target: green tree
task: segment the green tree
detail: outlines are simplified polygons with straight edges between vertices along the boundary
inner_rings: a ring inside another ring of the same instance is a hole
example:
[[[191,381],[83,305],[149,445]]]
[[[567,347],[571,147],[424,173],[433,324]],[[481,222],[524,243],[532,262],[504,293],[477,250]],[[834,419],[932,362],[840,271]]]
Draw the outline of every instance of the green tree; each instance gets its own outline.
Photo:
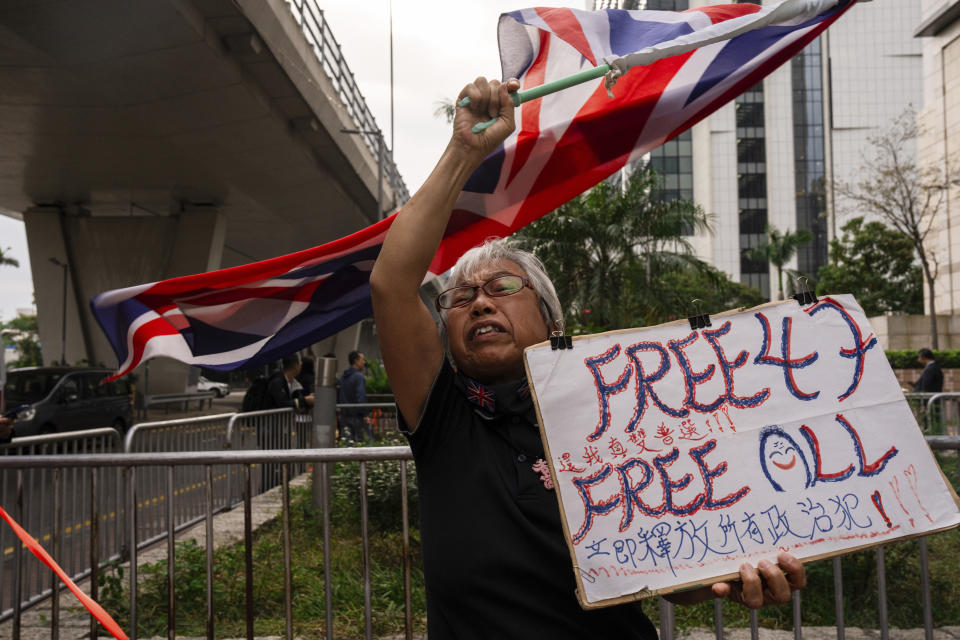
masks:
[[[767,243],[743,251],[747,258],[760,262],[767,262],[773,265],[777,269],[778,297],[779,301],[784,299],[783,275],[785,264],[791,260],[800,248],[812,241],[813,237],[809,230],[801,229],[794,232],[789,231],[783,232],[769,224],[766,229]]]
[[[756,288],[729,279],[725,274],[711,265],[704,265],[703,269],[688,269],[668,272],[660,275],[660,295],[664,301],[661,317],[657,318],[655,322],[664,322],[683,315],[691,315],[695,310],[691,308],[691,301],[698,298],[702,311],[711,313],[738,308],[749,308],[766,302],[767,297]]]
[[[19,262],[14,258],[9,256],[10,248],[9,246],[8,248],[0,251],[0,266],[6,265],[8,266],[19,267]]]
[[[3,346],[14,345],[19,353],[19,359],[6,363],[9,368],[32,366],[40,366],[42,362],[41,348],[38,339],[37,315],[20,315],[5,323],[0,323],[0,329],[2,329],[2,340]]]
[[[652,324],[686,311],[689,301],[679,305],[675,296],[667,295],[666,276],[693,271],[708,279],[722,275],[697,258],[683,230],[710,231],[709,216],[693,203],[686,201],[664,202],[659,196],[659,178],[652,169],[637,169],[625,183],[614,180],[603,182],[514,234],[514,241],[535,253],[546,265],[566,310],[568,326],[580,326],[589,331]]]
[[[830,244],[830,262],[820,267],[816,290],[818,294],[854,292],[868,317],[888,312],[923,313],[923,273],[917,263],[912,242],[906,235],[877,221],[865,222],[861,216],[844,223],[841,237],[833,239]]]
[[[936,350],[939,344],[936,322],[935,283],[940,268],[935,250],[925,242],[948,189],[943,168],[932,165],[921,165],[917,163],[914,149],[919,131],[913,110],[908,109],[895,119],[888,130],[868,139],[872,147],[872,155],[861,169],[861,178],[854,183],[839,182],[836,186],[837,192],[851,201],[859,212],[867,212],[879,217],[888,225],[906,235],[910,240],[919,262],[927,288],[927,300],[930,323],[931,347]]]

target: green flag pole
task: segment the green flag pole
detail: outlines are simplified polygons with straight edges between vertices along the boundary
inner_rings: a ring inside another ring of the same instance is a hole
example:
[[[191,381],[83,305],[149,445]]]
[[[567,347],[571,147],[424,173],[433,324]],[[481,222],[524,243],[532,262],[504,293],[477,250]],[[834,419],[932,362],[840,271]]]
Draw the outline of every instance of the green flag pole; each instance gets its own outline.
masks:
[[[527,90],[509,93],[515,107],[524,103],[568,88],[585,82],[605,76],[611,69],[610,65],[604,64],[597,67],[585,70],[571,75]],[[484,130],[496,122],[497,117],[488,121],[476,124],[472,129],[475,134]],[[464,97],[457,105],[465,108],[470,102],[470,97]]]

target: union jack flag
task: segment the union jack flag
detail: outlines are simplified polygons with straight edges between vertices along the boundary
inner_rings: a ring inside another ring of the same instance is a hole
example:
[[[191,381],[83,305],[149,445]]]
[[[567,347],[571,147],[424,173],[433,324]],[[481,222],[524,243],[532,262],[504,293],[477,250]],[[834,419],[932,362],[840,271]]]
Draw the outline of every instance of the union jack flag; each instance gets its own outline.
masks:
[[[495,411],[495,395],[493,390],[474,380],[468,378],[466,388],[468,400],[473,403],[490,412]]]
[[[517,130],[477,169],[461,193],[427,278],[447,271],[464,252],[491,236],[504,237],[542,216],[689,127],[752,86],[808,44],[853,4],[856,0],[788,0],[780,6],[762,7],[750,3],[706,6],[683,12],[606,10],[595,12],[553,8],[526,9],[502,15],[498,26],[503,77],[518,77],[524,90],[608,61],[622,71],[639,61],[648,66],[636,67],[618,79],[611,99],[602,83],[583,84],[521,105]],[[293,254],[233,268],[106,292],[91,299],[93,311],[117,354],[121,376],[146,359],[161,355],[213,369],[232,369],[266,363],[333,334],[371,314],[368,277],[393,217],[344,238]],[[777,8],[801,8],[779,23]],[[744,32],[741,25],[752,20],[757,24]],[[649,63],[651,59],[678,51],[683,52]]]

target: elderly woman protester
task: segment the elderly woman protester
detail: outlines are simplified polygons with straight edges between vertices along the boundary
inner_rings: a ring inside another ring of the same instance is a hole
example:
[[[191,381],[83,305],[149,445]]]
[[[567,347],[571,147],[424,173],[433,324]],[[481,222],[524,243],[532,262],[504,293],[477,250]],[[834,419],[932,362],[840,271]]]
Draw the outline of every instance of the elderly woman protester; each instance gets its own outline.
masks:
[[[371,276],[373,304],[385,364],[417,466],[429,637],[433,640],[448,638],[656,638],[656,630],[636,603],[586,611],[575,600],[575,583],[554,493],[546,489],[531,464],[544,454],[524,377],[523,348],[543,341],[562,324],[562,313],[553,287],[536,257],[494,241],[466,252],[454,268],[449,288],[435,301],[444,321],[440,333],[417,292],[439,245],[457,196],[473,171],[514,129],[514,108],[507,92],[519,89],[516,79],[502,83],[479,78],[461,91],[457,101],[469,96],[469,106],[456,109],[453,134],[434,171],[398,215],[390,229]],[[728,597],[751,607],[789,601],[791,590],[805,585],[803,565],[789,554],[780,554],[776,564],[762,559],[758,566],[742,565],[739,580],[672,595],[674,602],[693,603],[716,597]],[[470,130],[476,123],[494,118],[498,121],[477,135]]]

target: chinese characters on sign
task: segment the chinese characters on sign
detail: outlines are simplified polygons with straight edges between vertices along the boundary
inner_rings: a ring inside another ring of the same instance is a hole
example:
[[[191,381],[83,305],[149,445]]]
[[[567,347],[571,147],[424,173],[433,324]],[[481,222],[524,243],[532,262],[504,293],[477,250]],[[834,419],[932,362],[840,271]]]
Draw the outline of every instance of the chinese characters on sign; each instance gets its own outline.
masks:
[[[694,331],[682,323],[577,338],[573,350],[555,351],[541,345],[527,349],[525,356],[584,605],[612,604],[633,593],[658,594],[692,582],[707,582],[735,572],[742,561],[754,562],[784,549],[804,559],[956,525],[960,520],[956,499],[944,483],[873,332],[855,299],[843,294],[801,308],[794,300],[714,317],[713,326]]]

